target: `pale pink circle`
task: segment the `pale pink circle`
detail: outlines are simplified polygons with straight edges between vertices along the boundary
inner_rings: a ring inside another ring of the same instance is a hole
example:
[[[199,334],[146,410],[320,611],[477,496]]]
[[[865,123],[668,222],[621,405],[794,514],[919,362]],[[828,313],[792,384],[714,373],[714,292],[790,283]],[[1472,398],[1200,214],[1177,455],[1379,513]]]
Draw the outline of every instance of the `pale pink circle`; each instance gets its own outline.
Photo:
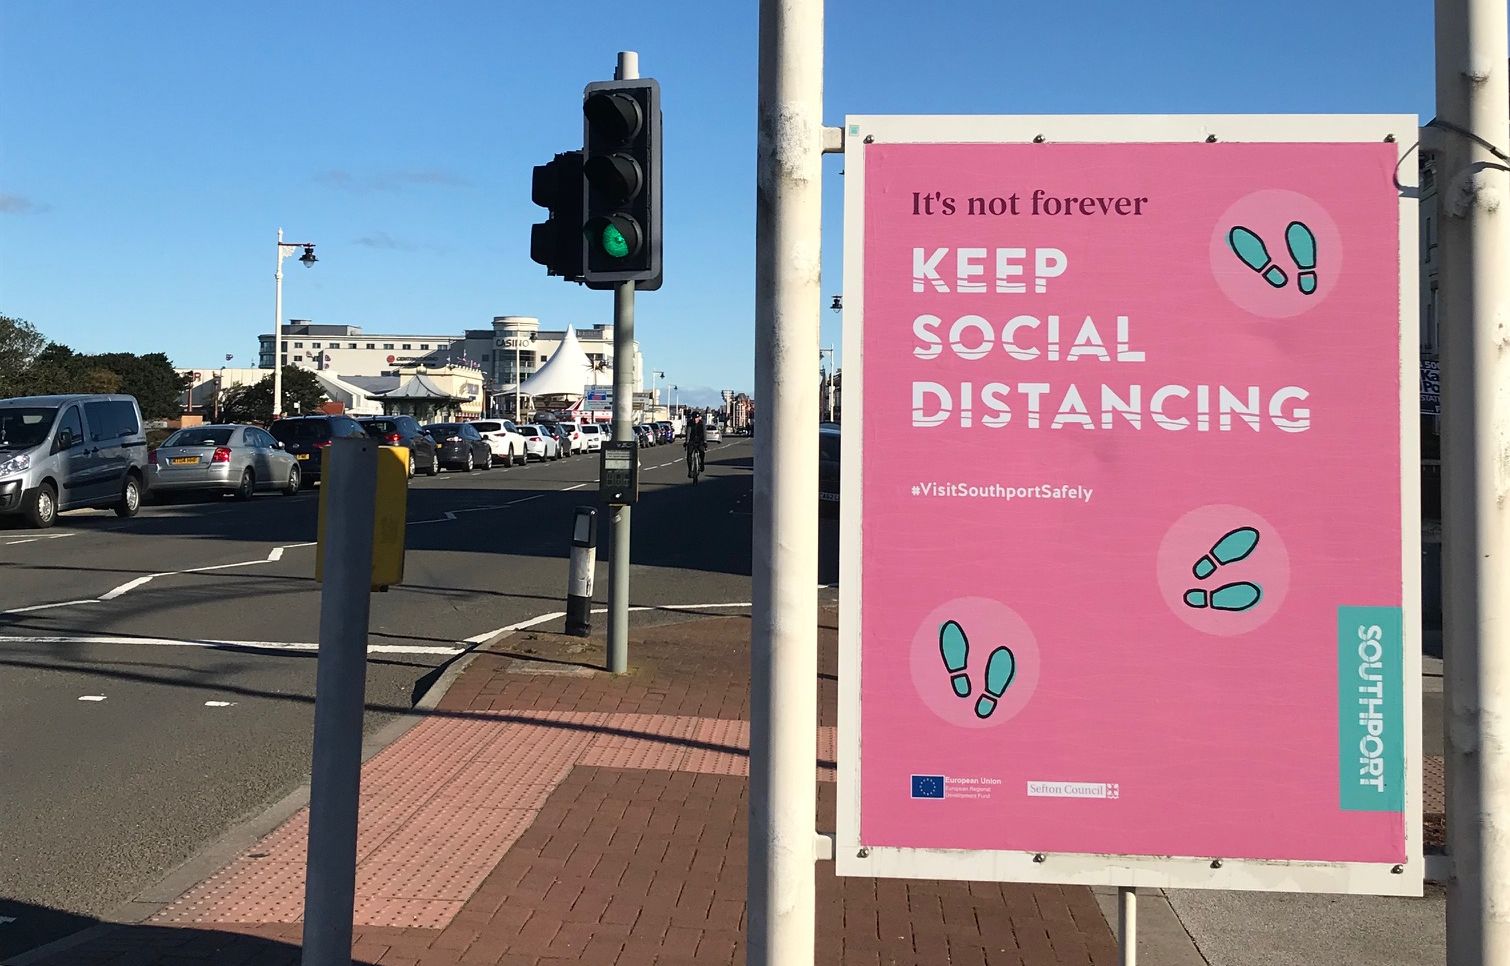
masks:
[[[1017,611],[998,601],[980,596],[955,599],[935,609],[920,624],[913,639],[910,660],[913,682],[924,704],[944,721],[964,728],[983,729],[1000,725],[1020,712],[1037,688],[1040,667],[1039,650],[1034,635]],[[977,700],[982,694],[986,664],[991,653],[1000,646],[1009,647],[1015,660],[1015,675],[988,718],[978,718],[974,711]],[[971,687],[969,697],[958,697],[951,684],[951,675],[943,661],[940,649],[940,630],[949,619],[959,623],[970,645],[966,667]]]
[[[1290,579],[1290,562],[1287,548],[1278,531],[1261,516],[1245,508],[1228,505],[1209,505],[1190,511],[1173,524],[1164,537],[1157,553],[1156,570],[1159,589],[1170,609],[1188,625],[1209,635],[1232,636],[1252,631],[1268,621],[1283,605]],[[1185,592],[1194,588],[1212,592],[1226,583],[1246,581],[1261,587],[1261,599],[1249,610],[1236,612],[1192,607],[1184,603]],[[1193,567],[1225,534],[1240,527],[1254,527],[1259,533],[1258,543],[1246,558],[1221,566],[1203,580],[1194,575]]]
[[[1343,264],[1343,249],[1339,230],[1328,211],[1308,196],[1282,189],[1266,189],[1249,194],[1230,206],[1213,228],[1210,244],[1210,262],[1216,282],[1230,300],[1252,314],[1274,319],[1295,317],[1323,303],[1335,286]],[[1229,232],[1236,226],[1246,227],[1262,239],[1272,263],[1282,269],[1288,279],[1283,287],[1275,288],[1235,254],[1228,241]],[[1286,244],[1286,228],[1293,221],[1303,222],[1315,236],[1317,289],[1310,295],[1303,294],[1296,283],[1299,269]]]

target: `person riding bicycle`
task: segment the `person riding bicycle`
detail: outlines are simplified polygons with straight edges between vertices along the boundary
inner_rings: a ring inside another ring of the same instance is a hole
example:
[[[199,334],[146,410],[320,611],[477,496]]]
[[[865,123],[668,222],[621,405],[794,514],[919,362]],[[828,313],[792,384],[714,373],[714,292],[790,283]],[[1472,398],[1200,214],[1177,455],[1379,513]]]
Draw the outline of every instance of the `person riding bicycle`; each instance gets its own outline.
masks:
[[[704,421],[701,413],[693,413],[689,419],[685,432],[685,447],[687,452],[688,472],[689,478],[696,478],[692,463],[694,450],[697,454],[699,471],[706,454],[707,445]]]

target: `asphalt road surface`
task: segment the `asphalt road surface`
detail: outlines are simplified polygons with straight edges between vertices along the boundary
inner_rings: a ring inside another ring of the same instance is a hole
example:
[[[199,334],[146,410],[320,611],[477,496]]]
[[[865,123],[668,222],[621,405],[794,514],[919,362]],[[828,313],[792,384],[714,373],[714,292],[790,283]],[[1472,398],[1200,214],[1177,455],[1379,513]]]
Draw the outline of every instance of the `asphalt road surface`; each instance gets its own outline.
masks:
[[[308,779],[320,596],[313,574],[317,495],[259,495],[249,503],[201,499],[147,507],[131,521],[100,512],[66,513],[51,531],[31,531],[0,520],[0,775],[4,802],[0,833],[0,956],[12,955],[81,928]],[[563,608],[572,516],[577,505],[596,505],[597,456],[593,453],[547,464],[418,478],[411,484],[405,583],[372,599],[366,728],[372,730],[408,709],[463,648],[513,625]],[[641,499],[634,511],[632,605],[749,602],[752,445],[735,439],[710,450],[706,476],[695,487],[686,480],[679,444],[643,450]],[[598,598],[607,596],[610,526],[600,507]],[[823,568],[835,579],[836,558],[830,549]]]

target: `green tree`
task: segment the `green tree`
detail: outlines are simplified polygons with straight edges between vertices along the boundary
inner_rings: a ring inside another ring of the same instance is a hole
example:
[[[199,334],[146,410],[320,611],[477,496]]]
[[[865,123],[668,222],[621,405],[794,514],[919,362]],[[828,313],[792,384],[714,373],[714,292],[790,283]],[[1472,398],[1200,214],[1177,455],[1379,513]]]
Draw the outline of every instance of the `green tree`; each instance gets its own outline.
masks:
[[[186,378],[177,373],[166,354],[158,352],[139,355],[132,353],[111,353],[80,356],[79,360],[85,369],[104,369],[118,376],[119,391],[134,396],[137,400],[145,419],[155,419],[175,416],[181,411],[186,387]]]
[[[272,388],[273,376],[269,374],[256,384],[233,387],[222,392],[220,406],[221,422],[264,422],[270,419],[272,408]],[[308,413],[318,411],[320,405],[329,399],[314,372],[292,366],[284,366],[282,376],[283,407],[286,413]]]
[[[19,381],[46,344],[46,340],[36,328],[23,319],[0,315],[0,397],[8,397],[22,394],[19,388]]]

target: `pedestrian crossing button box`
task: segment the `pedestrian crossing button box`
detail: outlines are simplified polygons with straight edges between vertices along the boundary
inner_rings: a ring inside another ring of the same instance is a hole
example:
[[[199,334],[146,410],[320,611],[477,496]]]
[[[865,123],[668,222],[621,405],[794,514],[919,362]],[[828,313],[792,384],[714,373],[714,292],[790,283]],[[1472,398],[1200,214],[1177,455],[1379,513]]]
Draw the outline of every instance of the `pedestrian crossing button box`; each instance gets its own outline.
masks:
[[[625,506],[634,504],[638,497],[638,443],[634,441],[615,441],[603,442],[600,458],[600,497],[606,504]]]

